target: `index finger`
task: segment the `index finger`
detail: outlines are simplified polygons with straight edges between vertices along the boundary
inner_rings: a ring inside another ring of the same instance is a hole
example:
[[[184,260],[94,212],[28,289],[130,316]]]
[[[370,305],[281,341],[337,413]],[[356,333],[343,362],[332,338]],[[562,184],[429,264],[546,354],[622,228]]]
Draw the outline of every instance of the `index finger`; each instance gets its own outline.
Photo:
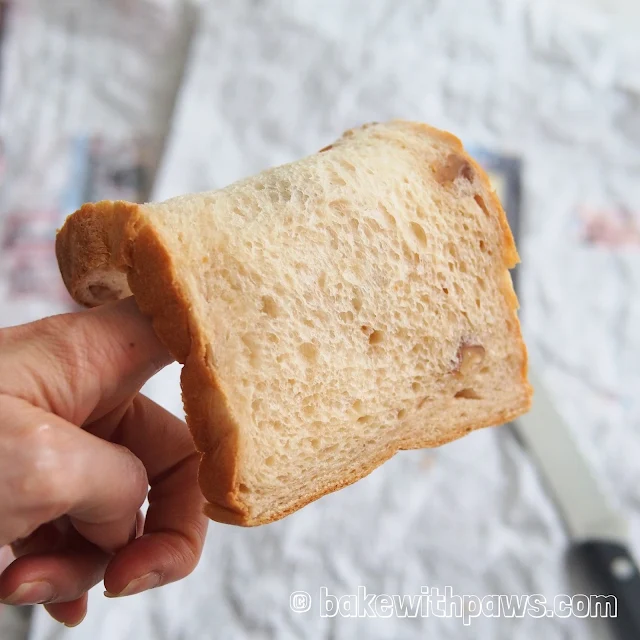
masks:
[[[197,479],[199,458],[186,425],[177,418],[144,396],[138,396],[120,423],[118,442],[132,451],[145,464],[151,488],[148,498],[149,504],[143,536],[133,541],[115,555],[105,573],[105,585],[111,595],[129,595],[183,578],[195,568],[203,547],[208,521],[203,512],[204,498],[199,489]]]

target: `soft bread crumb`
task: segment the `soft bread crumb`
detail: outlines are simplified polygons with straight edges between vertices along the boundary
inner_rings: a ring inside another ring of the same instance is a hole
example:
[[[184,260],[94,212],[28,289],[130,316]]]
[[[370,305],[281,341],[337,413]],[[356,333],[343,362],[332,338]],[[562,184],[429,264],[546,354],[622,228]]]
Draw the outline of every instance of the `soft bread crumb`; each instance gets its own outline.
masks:
[[[505,215],[484,174],[452,135],[418,124],[398,121],[355,129],[320,153],[213,192],[183,196],[160,204],[101,203],[71,215],[58,237],[58,257],[65,282],[77,301],[93,305],[134,292],[142,309],[152,316],[159,336],[185,366],[182,385],[188,422],[202,456],[200,480],[210,518],[250,526],[276,520],[324,494],[361,478],[400,449],[438,446],[478,428],[508,421],[528,409],[531,391],[526,379],[526,355],[516,314],[517,302],[508,272],[518,258]],[[99,249],[77,251],[78,243]]]

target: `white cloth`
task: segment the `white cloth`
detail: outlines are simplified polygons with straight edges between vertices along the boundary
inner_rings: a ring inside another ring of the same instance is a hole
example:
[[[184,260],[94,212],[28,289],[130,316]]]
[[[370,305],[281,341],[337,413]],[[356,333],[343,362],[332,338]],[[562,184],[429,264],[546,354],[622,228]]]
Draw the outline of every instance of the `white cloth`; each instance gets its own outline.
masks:
[[[350,125],[397,116],[426,121],[453,130],[466,140],[521,153],[525,161],[526,222],[522,253],[523,320],[532,360],[552,389],[561,411],[592,451],[595,468],[611,484],[631,520],[633,549],[640,551],[640,400],[634,392],[640,386],[640,260],[638,252],[615,253],[583,247],[576,234],[575,208],[584,201],[616,201],[640,207],[640,77],[637,70],[640,43],[602,21],[576,20],[541,3],[507,0],[368,0],[308,2],[236,0],[204,4],[155,191],[156,198],[221,186],[244,175],[319,149]],[[544,594],[550,599],[575,588],[565,562],[567,540],[551,501],[527,455],[507,428],[485,430],[434,451],[402,453],[359,483],[314,503],[283,521],[249,531],[212,523],[202,561],[194,574],[179,584],[121,601],[106,601],[98,588],[91,593],[89,617],[79,630],[68,631],[38,615],[31,640],[51,640],[73,636],[108,640],[198,638],[418,639],[604,638],[600,625],[575,618],[482,618],[465,627],[458,618],[372,619],[320,618],[317,608],[296,615],[289,608],[289,592],[304,589],[317,601],[321,585],[336,595],[355,593],[359,584],[376,593],[416,594],[421,586],[452,587],[457,594]],[[164,67],[170,47],[131,18],[126,28],[112,20],[93,43],[77,33],[70,48],[67,30],[32,26],[12,55],[25,76],[21,93],[32,114],[20,120],[18,105],[6,105],[23,129],[13,129],[17,146],[30,118],[40,135],[86,118],[116,131],[147,130],[167,117]],[[79,104],[70,114],[52,107],[65,101],[66,54],[84,71],[72,77]],[[162,402],[179,406],[175,367],[153,383],[152,394]]]

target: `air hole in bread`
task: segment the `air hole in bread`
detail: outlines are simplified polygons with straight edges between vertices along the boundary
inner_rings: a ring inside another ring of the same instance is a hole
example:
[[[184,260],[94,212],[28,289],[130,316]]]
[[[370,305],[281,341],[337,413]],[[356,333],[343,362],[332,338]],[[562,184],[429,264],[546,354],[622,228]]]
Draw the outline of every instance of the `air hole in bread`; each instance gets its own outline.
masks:
[[[340,165],[349,172],[354,172],[356,171],[356,167],[351,163],[346,160],[342,159],[340,159]]]
[[[372,230],[374,234],[378,234],[382,232],[382,229],[378,222],[372,218],[367,218],[366,221],[368,227]],[[372,247],[376,250],[377,251],[376,247]]]
[[[264,461],[265,465],[271,467],[276,463],[276,459],[275,456],[271,455],[272,456],[268,456]]]
[[[486,250],[486,246],[484,241],[482,240],[479,241],[479,246],[480,250],[484,252]]]
[[[265,189],[265,185],[261,182],[256,182],[255,185],[256,190],[257,190],[261,191]]]
[[[329,323],[331,318],[330,314],[326,311],[322,309],[315,309],[314,311],[314,315],[316,319],[320,321],[320,323],[325,324],[325,325]]]
[[[318,358],[318,348],[312,343],[308,342],[300,345],[299,349],[302,355],[310,362],[316,362]]]
[[[335,251],[337,251],[340,247],[340,243],[338,239],[338,235],[335,230],[336,229],[327,229],[327,233],[331,236],[331,248]]]
[[[420,389],[420,384],[417,382],[413,382],[411,386],[412,391],[415,393],[417,393]]]
[[[397,223],[396,219],[388,210],[382,203],[379,203],[379,208],[382,212],[385,220],[391,227],[396,227]]]
[[[474,195],[474,199],[477,204],[488,217],[490,214],[483,198],[478,194]]]
[[[474,389],[470,388],[464,388],[456,393],[454,397],[458,399],[462,398],[465,399],[472,399],[477,400],[482,398]]]
[[[354,316],[352,312],[351,311],[347,311],[345,312],[340,312],[339,316],[340,316],[341,320],[346,323],[350,323],[354,321]]]
[[[238,487],[239,492],[245,494],[251,493],[251,491],[249,487],[245,484],[244,483],[240,483]]]
[[[447,295],[449,294],[449,292],[448,288],[444,287],[442,287],[442,291]]]
[[[352,298],[352,304],[353,308],[357,311],[361,311],[363,304],[361,298],[357,297]]]
[[[329,207],[335,210],[340,213],[344,214],[348,212],[349,208],[349,204],[347,200],[343,199],[337,199],[329,202]]]
[[[374,330],[369,336],[369,345],[376,345],[381,343],[385,340],[385,335],[384,331]]]
[[[254,334],[246,333],[241,336],[242,341],[249,351],[252,363],[258,362],[257,361],[260,351],[259,342]]]
[[[364,408],[362,401],[359,398],[352,403],[352,409],[361,414]]]
[[[469,162],[465,162],[461,167],[459,172],[459,176],[469,182],[472,182],[474,178],[474,174],[472,166]]]
[[[314,438],[310,440],[311,447],[317,450],[318,449],[321,447],[321,440],[317,438]]]
[[[323,272],[318,276],[318,285],[320,289],[324,291],[326,288],[326,274],[327,273]]]
[[[463,156],[459,154],[453,153],[448,155],[444,163],[436,171],[435,178],[442,186],[447,186],[459,178],[472,182],[474,178],[474,173],[473,168],[469,161]]]
[[[405,418],[407,414],[407,410],[405,409],[401,409],[397,411],[397,417],[400,421],[401,420]]]
[[[346,186],[347,183],[345,179],[340,176],[337,172],[331,170],[330,175],[331,181],[333,185],[344,186]]]
[[[361,424],[365,424],[369,423],[373,420],[373,416],[367,415],[362,415],[364,416],[360,416],[357,420],[357,422]]]
[[[421,247],[425,247],[427,244],[427,239],[426,234],[423,227],[419,224],[415,222],[411,222],[411,227],[414,235],[418,241]]]
[[[262,296],[262,312],[273,318],[277,317],[279,313],[278,305],[272,296]]]

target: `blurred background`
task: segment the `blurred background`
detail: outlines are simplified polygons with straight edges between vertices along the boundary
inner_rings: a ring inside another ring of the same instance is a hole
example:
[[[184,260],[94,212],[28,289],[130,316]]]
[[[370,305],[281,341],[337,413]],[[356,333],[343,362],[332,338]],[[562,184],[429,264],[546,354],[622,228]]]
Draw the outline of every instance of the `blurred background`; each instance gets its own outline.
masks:
[[[640,555],[640,163],[640,5],[634,0],[327,0],[19,0],[1,5],[0,138],[0,327],[74,309],[62,285],[53,253],[53,236],[64,218],[84,201],[119,198],[142,201],[221,187],[247,174],[315,152],[354,125],[397,117],[427,122],[458,134],[489,171],[517,232],[522,264],[518,269],[521,317],[532,363],[546,383],[559,410],[581,440],[594,467],[631,521],[631,548]],[[321,585],[336,595],[355,593],[359,584],[376,593],[420,594],[421,586],[450,587],[458,594],[573,594],[579,589],[566,556],[567,538],[552,501],[529,456],[509,427],[483,430],[437,450],[402,453],[356,485],[329,496],[278,523],[248,531],[212,523],[202,562],[194,574],[181,583],[120,601],[105,600],[99,586],[91,592],[87,621],[72,631],[48,619],[43,610],[0,608],[1,640],[249,638],[388,639],[508,639],[605,638],[597,621],[575,618],[477,618],[467,628],[459,618],[330,618],[291,612],[288,595],[297,589],[318,595]],[[149,382],[145,391],[176,414],[182,414],[176,364]]]

